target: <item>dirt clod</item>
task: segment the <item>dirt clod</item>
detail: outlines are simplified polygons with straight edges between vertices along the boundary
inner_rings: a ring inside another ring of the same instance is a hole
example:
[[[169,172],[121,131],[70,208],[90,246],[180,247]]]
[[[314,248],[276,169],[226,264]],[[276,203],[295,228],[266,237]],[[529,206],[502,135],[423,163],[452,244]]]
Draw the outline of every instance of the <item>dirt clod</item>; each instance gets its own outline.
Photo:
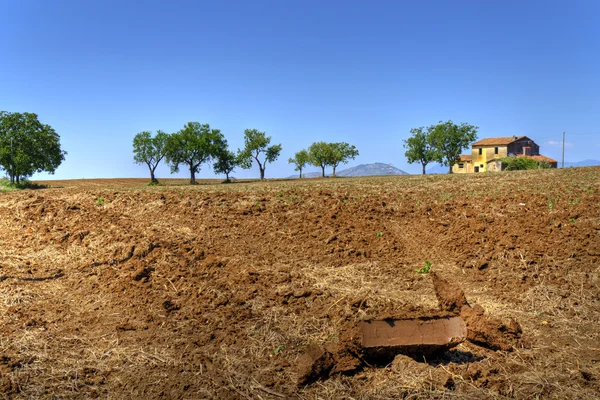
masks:
[[[330,352],[317,346],[311,346],[306,349],[297,362],[298,378],[298,386],[306,385],[314,382],[320,379],[327,378],[335,363],[333,356]]]
[[[521,328],[517,321],[511,319],[506,324],[497,318],[485,316],[481,307],[473,307],[465,306],[462,310],[461,315],[468,327],[468,340],[474,343],[493,350],[511,351],[520,341],[522,332]]]
[[[463,306],[468,305],[468,302],[462,289],[457,285],[452,284],[442,278],[435,272],[431,274],[435,293],[441,310],[444,311],[454,312],[459,313]]]

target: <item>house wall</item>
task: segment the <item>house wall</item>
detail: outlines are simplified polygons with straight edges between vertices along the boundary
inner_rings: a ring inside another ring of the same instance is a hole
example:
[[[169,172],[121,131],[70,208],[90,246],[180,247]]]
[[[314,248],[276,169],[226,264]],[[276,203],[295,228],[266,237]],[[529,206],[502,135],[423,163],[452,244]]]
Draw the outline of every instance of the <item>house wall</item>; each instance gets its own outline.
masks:
[[[502,171],[502,162],[497,160],[493,160],[495,161],[490,161],[487,165],[487,170],[491,172],[498,172]]]
[[[533,140],[527,139],[524,139],[508,144],[508,154],[523,154],[523,147],[531,147],[531,155],[539,155],[539,147]]]
[[[454,164],[452,168],[453,173],[469,173],[473,172],[473,168],[471,163],[469,162],[462,162],[463,168],[459,168],[459,163]]]
[[[473,165],[479,167],[479,172],[484,172],[488,170],[487,164],[489,160],[500,158],[508,156],[508,146],[478,146],[472,148],[472,155]],[[498,148],[498,154],[496,154],[495,149]],[[481,149],[482,154],[480,156],[479,151]]]

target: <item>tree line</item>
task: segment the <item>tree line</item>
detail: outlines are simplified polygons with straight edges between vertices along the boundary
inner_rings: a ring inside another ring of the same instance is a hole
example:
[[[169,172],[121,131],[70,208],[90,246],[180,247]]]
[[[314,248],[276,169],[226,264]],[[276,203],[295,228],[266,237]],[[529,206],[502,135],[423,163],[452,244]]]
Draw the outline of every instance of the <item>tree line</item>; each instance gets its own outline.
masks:
[[[180,166],[184,165],[189,171],[191,185],[196,183],[195,175],[199,172],[202,165],[211,162],[214,172],[218,174],[225,174],[226,182],[230,182],[230,174],[238,167],[245,169],[250,169],[255,162],[258,167],[261,181],[265,179],[265,171],[268,164],[277,160],[282,150],[282,144],[271,144],[271,137],[256,129],[245,129],[244,134],[244,147],[234,152],[230,149],[227,141],[220,130],[210,128],[209,124],[201,124],[197,122],[189,122],[178,132],[169,134],[159,130],[154,136],[147,130],[134,135],[133,143],[134,161],[139,164],[146,164],[150,173],[151,183],[158,183],[154,172],[163,159],[170,167],[172,173],[179,172]],[[320,167],[324,178],[326,166],[332,167],[334,177],[338,166],[359,155],[358,151],[354,146],[344,142],[338,143],[315,142],[308,149],[297,152],[288,162],[295,165],[295,170],[300,172],[302,178],[302,171],[308,164]]]
[[[267,164],[274,162],[280,155],[282,148],[281,144],[271,144],[271,138],[264,132],[253,129],[245,129],[244,134],[244,148],[235,153],[229,149],[229,144],[220,130],[211,128],[209,124],[202,124],[198,122],[188,122],[182,129],[175,133],[169,134],[159,130],[154,136],[147,130],[134,135],[133,143],[134,161],[139,164],[146,164],[149,168],[151,183],[158,183],[154,172],[163,159],[169,166],[172,174],[179,172],[180,166],[184,166],[188,169],[190,176],[190,184],[196,184],[195,176],[200,170],[203,164],[212,162],[214,173],[226,174],[226,182],[230,181],[230,175],[238,166],[245,169],[250,168],[255,161],[259,168],[261,181],[265,179],[265,171]]]
[[[189,122],[180,131],[170,134],[159,130],[154,134],[146,130],[135,135],[133,141],[134,162],[147,165],[152,183],[158,183],[154,171],[163,160],[168,164],[172,173],[177,173],[181,166],[189,171],[191,185],[196,183],[196,176],[203,164],[211,163],[215,173],[226,175],[226,181],[230,181],[230,174],[238,167],[249,170],[255,162],[258,167],[261,181],[265,179],[266,166],[278,159],[282,150],[282,144],[271,144],[271,137],[256,129],[245,129],[244,134],[244,147],[235,152],[229,149],[229,144],[220,130],[198,122]],[[59,136],[52,127],[39,121],[37,114],[0,111],[0,169],[6,171],[11,183],[17,183],[35,173],[45,171],[53,174],[68,154],[61,149]],[[409,163],[421,163],[423,175],[429,163],[438,162],[449,167],[450,173],[462,150],[477,139],[478,127],[466,123],[456,124],[451,121],[441,122],[435,125],[410,129],[411,136],[404,141],[405,155]],[[344,142],[329,143],[321,141],[312,143],[307,149],[300,150],[288,160],[302,176],[302,172],[307,165],[319,167],[324,178],[326,167],[331,167],[333,177],[339,165],[357,157],[359,153],[355,146]]]
[[[296,153],[293,158],[289,158],[288,163],[295,165],[295,170],[299,172],[299,177],[302,178],[302,171],[308,164],[321,168],[322,173],[322,177],[325,177],[325,168],[328,166],[332,167],[332,175],[336,177],[336,168],[341,164],[347,163],[350,159],[354,159],[359,153],[355,146],[344,142],[328,143],[322,141],[320,142],[315,142],[309,146],[308,150],[302,150]]]

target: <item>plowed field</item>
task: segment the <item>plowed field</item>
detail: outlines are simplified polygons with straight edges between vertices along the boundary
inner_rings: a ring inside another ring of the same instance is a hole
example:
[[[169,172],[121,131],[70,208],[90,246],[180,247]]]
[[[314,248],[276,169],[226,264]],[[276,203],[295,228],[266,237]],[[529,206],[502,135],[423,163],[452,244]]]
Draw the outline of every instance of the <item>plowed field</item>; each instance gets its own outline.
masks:
[[[594,398],[600,395],[600,167],[466,176],[414,176],[223,183],[209,180],[191,188],[184,181],[166,180],[166,186],[147,187],[144,180],[51,181],[51,188],[0,193],[0,398],[217,398],[382,399],[403,398]],[[430,359],[397,356],[391,363],[370,364],[306,385],[298,385],[298,364],[308,346],[341,342],[341,330],[366,318],[430,312],[438,307],[430,275],[416,272],[428,259],[437,275],[462,287],[469,302],[482,306],[486,313],[504,320],[515,319],[522,327],[522,343],[508,351],[496,351],[468,342]]]

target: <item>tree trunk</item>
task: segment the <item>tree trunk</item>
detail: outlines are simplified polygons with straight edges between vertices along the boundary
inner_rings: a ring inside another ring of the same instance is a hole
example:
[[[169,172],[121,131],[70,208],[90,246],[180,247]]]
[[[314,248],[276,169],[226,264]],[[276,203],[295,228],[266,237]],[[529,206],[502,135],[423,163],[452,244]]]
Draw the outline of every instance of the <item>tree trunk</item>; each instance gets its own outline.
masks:
[[[299,168],[299,179],[303,178],[302,177],[302,168]]]
[[[16,177],[16,183],[19,184],[20,182],[20,178],[18,174]]]
[[[190,183],[191,185],[195,185],[196,184],[195,173],[195,169],[191,163],[190,165]]]
[[[156,183],[158,182],[156,178],[155,177],[155,173],[153,169],[150,170],[151,176],[151,181],[152,183]]]
[[[426,173],[426,165],[427,165],[426,163],[422,163],[422,174],[425,175]]]
[[[226,182],[230,182],[229,173],[230,172],[226,172]]]
[[[323,166],[321,166],[322,170],[322,176],[324,179],[325,175],[325,167]]]
[[[332,177],[336,177],[336,166],[333,166],[332,169],[333,169],[332,172]]]
[[[451,164],[449,164],[449,169],[448,173],[451,174],[453,173],[452,169],[453,165]]]
[[[264,180],[265,172],[265,168],[261,166],[259,166],[260,172],[260,180],[262,181]]]

